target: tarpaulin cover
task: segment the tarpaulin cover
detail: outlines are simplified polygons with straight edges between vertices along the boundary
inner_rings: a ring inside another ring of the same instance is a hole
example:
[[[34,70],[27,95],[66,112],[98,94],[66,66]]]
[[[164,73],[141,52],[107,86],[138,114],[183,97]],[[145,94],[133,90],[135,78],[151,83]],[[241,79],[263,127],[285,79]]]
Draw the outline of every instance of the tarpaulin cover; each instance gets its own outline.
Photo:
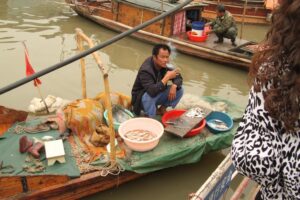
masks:
[[[226,148],[230,146],[238,124],[236,121],[233,129],[227,132],[216,134],[212,134],[205,128],[199,135],[189,138],[180,138],[165,132],[157,147],[150,151],[146,152],[132,152],[130,157],[122,159],[118,159],[118,161],[126,170],[141,173],[145,173],[154,171],[179,165],[193,163],[197,162],[201,159],[202,155],[211,151],[215,151]],[[15,172],[10,175],[17,175],[21,176],[28,175],[22,168],[25,163],[26,153],[23,154],[19,153],[19,139],[23,134],[18,135],[12,132],[13,129],[16,124],[6,132],[0,139],[0,150],[1,154],[0,159],[4,165],[11,165],[15,168]],[[64,144],[66,163],[61,164],[57,163],[52,166],[47,166],[44,152],[42,155],[43,162],[46,167],[45,171],[36,174],[67,175],[71,177],[77,177],[81,175],[71,151],[71,146],[66,140]],[[243,109],[225,100],[214,97],[203,97],[204,99],[212,104],[216,102],[225,102],[228,107],[228,114],[234,119],[241,118],[243,111]],[[26,134],[29,138],[35,137],[39,139],[46,135],[50,135],[56,138],[59,134],[57,131],[53,130],[44,133]],[[39,123],[39,120],[35,120],[26,122],[26,125],[33,125]],[[22,122],[21,125],[25,125]]]
[[[223,149],[231,146],[232,140],[237,128],[238,124],[236,121],[233,128],[230,131],[221,133],[215,134],[210,133],[206,127],[199,135],[189,138],[180,138],[165,132],[157,147],[150,151],[146,152],[132,152],[132,154],[129,158],[123,159],[118,159],[118,161],[126,170],[133,171],[139,173],[145,173],[154,171],[179,165],[193,163],[197,162],[201,159],[202,155],[209,152]],[[217,102],[225,102],[228,106],[228,114],[234,119],[242,117],[243,109],[225,100],[220,99],[215,97],[203,97],[205,101],[212,103]]]
[[[23,169],[24,164],[31,165],[34,163],[24,163],[28,153],[27,152],[22,154],[19,151],[19,138],[25,134],[27,135],[27,137],[32,139],[34,137],[40,140],[44,136],[48,135],[57,138],[60,134],[55,130],[44,132],[38,133],[34,133],[28,134],[30,133],[18,134],[14,133],[13,129],[18,123],[17,123],[6,132],[3,136],[4,139],[0,139],[0,150],[1,154],[0,158],[0,162],[3,161],[4,166],[8,165],[12,165],[15,169],[14,173],[10,174],[4,174],[5,176],[10,175],[16,175],[20,176],[29,175],[33,175],[32,173],[26,173]],[[79,177],[80,173],[75,161],[75,159],[72,154],[71,146],[68,141],[64,141],[64,146],[66,163],[56,163],[52,166],[48,166],[45,157],[45,152],[41,153],[41,160],[43,160],[43,163],[46,168],[43,172],[34,173],[34,175],[41,174],[56,175],[67,175],[71,177]],[[36,124],[40,123],[40,120],[32,120],[26,123],[24,122],[18,124],[29,126],[32,126]]]

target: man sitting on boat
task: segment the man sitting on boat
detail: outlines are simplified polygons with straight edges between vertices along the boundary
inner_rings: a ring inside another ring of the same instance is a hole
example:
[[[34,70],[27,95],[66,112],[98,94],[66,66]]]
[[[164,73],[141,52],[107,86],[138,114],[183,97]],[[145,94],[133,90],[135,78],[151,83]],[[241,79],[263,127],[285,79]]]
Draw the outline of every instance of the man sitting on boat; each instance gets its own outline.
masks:
[[[131,92],[132,96],[132,100],[133,110],[136,115],[140,115],[141,110],[143,110],[146,116],[153,118],[157,115],[155,114],[162,115],[165,113],[167,107],[171,106],[174,108],[180,100],[183,94],[182,83],[182,78],[178,69],[171,69],[167,67],[167,66],[171,52],[170,46],[163,44],[156,44],[153,49],[151,57],[147,58],[141,66],[139,70]],[[171,84],[167,83],[171,80]],[[157,109],[158,105],[160,107]]]
[[[206,24],[206,26],[210,26],[212,27],[212,31],[210,32],[214,32],[218,38],[219,39],[214,42],[217,43],[223,43],[223,38],[226,38],[231,39],[232,45],[235,46],[236,46],[235,40],[237,35],[237,28],[236,23],[232,15],[229,11],[226,11],[224,5],[218,5],[217,8],[217,17],[213,21]]]

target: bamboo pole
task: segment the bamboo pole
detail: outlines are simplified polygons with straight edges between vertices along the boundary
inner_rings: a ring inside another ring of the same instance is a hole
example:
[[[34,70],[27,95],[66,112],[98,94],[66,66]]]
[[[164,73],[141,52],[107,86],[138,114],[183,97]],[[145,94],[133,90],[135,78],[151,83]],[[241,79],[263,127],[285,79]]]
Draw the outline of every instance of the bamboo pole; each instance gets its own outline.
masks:
[[[246,12],[247,2],[249,1],[245,0],[243,12],[242,21],[241,29],[240,34],[240,39],[242,39],[243,32],[244,22],[246,20],[244,20]]]
[[[193,196],[191,200],[194,200],[205,199],[210,192],[211,190],[218,182],[222,177],[224,173],[231,165],[231,156],[232,155],[228,154],[219,165],[217,168],[210,176],[205,182],[197,191]]]
[[[251,195],[250,200],[255,200],[256,196],[260,189],[260,185],[256,184],[256,186],[251,190],[250,194],[252,194],[252,197]]]
[[[39,84],[36,84],[36,86],[38,90],[38,92],[45,106],[47,114],[50,114],[48,107],[43,97]]]
[[[244,177],[244,178],[241,183],[240,183],[238,187],[235,191],[230,200],[239,200],[244,191],[248,185],[250,181],[250,179],[248,177]]]
[[[94,46],[94,45],[91,39],[85,35],[81,29],[77,28],[76,27],[76,32],[83,40],[87,42],[90,48],[93,48]],[[101,70],[103,74],[104,76],[107,72],[107,71],[104,66],[99,56],[95,51],[94,53],[92,53],[93,56],[100,70]]]
[[[86,99],[87,98],[86,85],[86,68],[85,61],[84,57],[80,59],[81,69],[81,77],[82,93],[82,98]],[[76,35],[77,45],[79,53],[84,50],[83,47],[83,43],[82,39],[79,34]]]
[[[108,74],[106,74],[102,77],[104,78],[104,82],[106,98],[105,97],[106,104],[108,111],[108,119],[110,123],[109,122],[110,136],[110,150],[111,148],[110,154],[110,158],[111,164],[113,167],[116,163],[116,158],[115,141],[115,133],[113,125],[113,121],[112,108],[110,94],[110,90],[108,78]]]
[[[163,13],[147,21],[146,22],[135,27],[131,27],[131,29],[121,33],[106,41],[90,49],[84,51],[79,54],[66,59],[66,60],[61,61],[61,62],[48,67],[38,72],[27,77],[21,79],[12,83],[1,88],[0,89],[0,95],[8,92],[29,82],[37,78],[45,75],[63,67],[75,61],[92,53],[109,45],[121,39],[138,31],[139,30],[144,28],[177,11],[192,2],[194,0],[187,0],[183,2],[182,2],[174,7]],[[69,4],[71,8],[75,8],[74,2]],[[89,18],[94,19],[91,15]]]
[[[105,93],[106,99],[105,97],[105,102],[108,112],[109,127],[110,133],[110,150],[111,148],[110,155],[110,161],[112,166],[114,166],[116,163],[116,159],[115,140],[115,132],[113,124],[113,120],[112,109],[111,100],[109,83],[107,70],[105,68],[101,60],[99,55],[96,52],[92,53],[92,54],[97,64],[103,75],[105,89]],[[89,47],[93,49],[94,45],[92,41],[89,37],[85,35],[81,29],[77,28],[76,27],[76,32],[79,38],[80,36],[84,41],[88,43]]]
[[[37,79],[32,80],[34,81],[34,85],[36,86],[41,99],[42,99],[42,101],[46,109],[47,114],[50,114],[48,107],[44,99],[40,88],[38,83]],[[22,43],[25,49],[26,58],[27,58],[29,63],[30,63],[30,59],[29,58],[27,46],[26,45],[24,40]]]

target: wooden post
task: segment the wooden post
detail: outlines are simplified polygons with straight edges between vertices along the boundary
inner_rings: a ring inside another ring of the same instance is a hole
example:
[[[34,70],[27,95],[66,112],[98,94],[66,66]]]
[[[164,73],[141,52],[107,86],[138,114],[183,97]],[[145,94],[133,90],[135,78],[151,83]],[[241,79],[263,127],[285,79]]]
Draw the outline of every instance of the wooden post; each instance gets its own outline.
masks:
[[[79,36],[85,41],[87,42],[90,48],[94,47],[94,45],[91,39],[86,36],[81,29],[77,28],[76,27],[76,31]],[[107,71],[104,67],[99,56],[95,51],[94,53],[92,53],[93,56],[96,61],[97,64],[102,73],[105,74],[107,73]]]
[[[111,164],[113,167],[116,163],[116,158],[115,141],[115,133],[113,123],[112,105],[111,104],[110,91],[108,78],[108,74],[106,74],[102,77],[104,78],[105,94],[106,94],[105,103],[107,107],[108,113],[108,119],[110,123],[109,122],[110,138],[110,150],[111,148],[110,154],[110,158]]]
[[[119,2],[115,1],[112,1],[112,11],[114,15],[113,19],[115,20],[113,21],[118,21],[119,17]]]
[[[110,161],[112,166],[114,166],[116,163],[116,159],[115,140],[115,132],[113,122],[113,118],[111,100],[110,91],[108,77],[107,68],[106,70],[99,56],[96,52],[92,53],[92,54],[97,64],[103,75],[105,89],[106,99],[105,97],[105,102],[108,112],[109,127],[110,133],[110,150],[111,148],[110,157]],[[87,42],[90,48],[94,47],[94,45],[92,41],[89,37],[85,35],[81,29],[77,28],[76,27],[76,32],[78,37],[82,37],[80,38]]]
[[[160,19],[160,26],[161,30],[160,31],[160,35],[163,35],[165,20],[166,19],[162,19],[161,21]],[[161,11],[163,14],[164,10],[164,2],[165,1],[161,0]]]
[[[243,32],[244,22],[245,14],[246,14],[247,0],[245,0],[243,12],[242,21],[241,30],[240,35],[240,39],[242,39]]]
[[[48,114],[50,114],[48,107],[44,99],[40,89],[39,84],[36,84],[36,86],[38,90],[38,92],[45,106],[47,113]]]
[[[86,75],[85,71],[86,73],[85,59],[83,58],[80,59],[81,69],[81,77],[82,93],[82,98],[85,99],[87,98],[86,85]],[[79,52],[83,51],[83,43],[82,39],[79,34],[79,30],[76,29],[77,36],[76,37],[78,50]]]

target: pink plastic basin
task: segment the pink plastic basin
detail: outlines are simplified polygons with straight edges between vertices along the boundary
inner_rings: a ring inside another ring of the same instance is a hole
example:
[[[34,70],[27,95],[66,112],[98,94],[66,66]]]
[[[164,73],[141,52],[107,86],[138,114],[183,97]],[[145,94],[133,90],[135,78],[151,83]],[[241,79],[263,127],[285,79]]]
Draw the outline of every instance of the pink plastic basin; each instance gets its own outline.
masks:
[[[119,127],[118,132],[120,136],[124,141],[127,146],[132,150],[142,152],[151,150],[157,146],[159,142],[159,140],[162,136],[164,132],[164,128],[162,124],[158,121],[150,118],[145,118],[142,117],[138,118],[133,118],[126,121],[122,123]],[[129,131],[134,130],[136,130],[139,129],[147,130],[157,135],[156,136],[156,137],[150,140],[144,141],[139,141],[131,140],[125,137],[124,134]]]

